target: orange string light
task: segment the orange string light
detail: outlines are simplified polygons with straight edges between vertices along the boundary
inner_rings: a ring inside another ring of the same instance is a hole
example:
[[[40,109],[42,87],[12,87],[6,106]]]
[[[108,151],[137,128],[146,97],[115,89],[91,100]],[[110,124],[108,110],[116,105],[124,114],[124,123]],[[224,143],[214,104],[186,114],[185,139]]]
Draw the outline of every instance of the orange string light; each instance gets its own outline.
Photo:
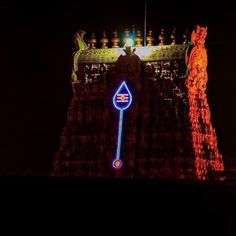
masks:
[[[195,155],[195,162],[196,174],[197,178],[205,180],[210,171],[223,171],[224,167],[222,157],[218,150],[216,132],[212,125],[211,121],[211,117],[210,110],[208,105],[206,93],[205,92],[208,80],[207,67],[207,52],[205,46],[205,40],[207,33],[207,28],[197,26],[196,31],[192,31],[191,39],[194,46],[191,52],[188,60],[188,64],[189,74],[186,82],[187,90],[188,88],[189,112],[190,120],[192,132],[192,138]]]

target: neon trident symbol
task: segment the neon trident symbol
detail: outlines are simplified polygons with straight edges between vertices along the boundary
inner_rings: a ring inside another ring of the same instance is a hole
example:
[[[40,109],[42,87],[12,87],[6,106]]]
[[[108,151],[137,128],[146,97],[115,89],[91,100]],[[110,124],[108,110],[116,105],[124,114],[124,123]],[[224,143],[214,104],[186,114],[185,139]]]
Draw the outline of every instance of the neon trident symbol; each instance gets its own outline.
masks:
[[[113,103],[116,109],[120,110],[119,115],[119,120],[118,135],[117,148],[116,153],[116,157],[113,161],[112,163],[112,167],[117,170],[121,168],[122,168],[123,163],[121,159],[121,147],[123,128],[123,116],[124,110],[126,110],[131,104],[132,100],[132,96],[125,82],[124,80],[116,92],[113,98]]]

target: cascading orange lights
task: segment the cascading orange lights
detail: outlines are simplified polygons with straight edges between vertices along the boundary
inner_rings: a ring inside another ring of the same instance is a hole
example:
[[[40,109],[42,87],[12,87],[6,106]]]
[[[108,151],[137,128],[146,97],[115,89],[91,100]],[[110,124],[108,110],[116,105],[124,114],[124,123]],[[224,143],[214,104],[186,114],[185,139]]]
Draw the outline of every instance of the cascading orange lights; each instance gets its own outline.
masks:
[[[207,33],[207,28],[203,27],[197,26],[196,30],[192,32],[191,38],[193,46],[188,59],[188,67],[189,73],[188,77],[186,81],[186,86],[188,90],[189,109],[189,113],[192,132],[192,136],[193,146],[195,154],[195,161],[196,175],[198,179],[206,180],[209,174],[213,171],[224,171],[224,166],[222,156],[218,150],[217,139],[215,130],[212,125],[211,121],[211,117],[210,110],[208,105],[207,98],[205,91],[207,86],[208,79],[207,68],[207,51],[205,47],[205,40]]]

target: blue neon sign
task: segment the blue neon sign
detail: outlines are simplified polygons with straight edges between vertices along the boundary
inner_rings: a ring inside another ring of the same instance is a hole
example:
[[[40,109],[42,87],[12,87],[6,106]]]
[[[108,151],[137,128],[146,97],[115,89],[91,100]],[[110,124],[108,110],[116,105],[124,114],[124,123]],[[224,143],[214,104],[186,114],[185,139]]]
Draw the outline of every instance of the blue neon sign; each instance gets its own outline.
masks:
[[[132,95],[125,81],[124,80],[116,92],[113,98],[113,103],[116,109],[120,110],[119,114],[119,118],[118,137],[116,154],[116,158],[113,160],[112,165],[113,168],[118,170],[118,169],[122,168],[123,163],[121,159],[121,145],[122,141],[123,125],[123,120],[124,116],[123,115],[123,111],[129,108],[132,102]]]
[[[116,109],[121,110],[125,110],[131,105],[132,101],[132,96],[128,87],[124,80],[122,83],[115,94],[113,98],[113,103],[116,108]]]

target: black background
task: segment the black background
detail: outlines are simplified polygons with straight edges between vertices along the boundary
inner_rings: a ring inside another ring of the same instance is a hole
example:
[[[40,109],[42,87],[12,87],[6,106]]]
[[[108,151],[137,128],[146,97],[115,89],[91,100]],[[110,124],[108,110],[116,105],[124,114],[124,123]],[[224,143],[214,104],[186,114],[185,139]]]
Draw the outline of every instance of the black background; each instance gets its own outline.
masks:
[[[0,1],[0,8],[0,145],[0,176],[48,176],[52,166],[52,159],[59,146],[60,135],[66,121],[67,111],[72,95],[70,80],[72,57],[74,49],[73,41],[74,33],[80,29],[84,29],[89,33],[94,29],[99,35],[105,27],[110,34],[115,27],[122,30],[133,25],[141,28],[143,24],[143,4],[136,1],[101,1],[97,2],[81,1],[67,1],[63,0],[51,2],[37,0],[32,2],[20,1]],[[34,192],[29,198],[47,187],[54,190],[57,197],[63,193],[73,197],[69,199],[77,203],[72,206],[67,202],[56,204],[54,197],[50,198],[50,203],[55,207],[61,208],[63,204],[78,209],[88,195],[92,198],[87,201],[88,213],[79,213],[87,219],[100,218],[99,212],[104,211],[103,204],[110,200],[113,204],[107,215],[107,219],[112,212],[117,211],[125,216],[126,224],[134,228],[142,227],[143,219],[150,220],[150,227],[144,229],[155,229],[159,232],[167,231],[158,235],[168,235],[171,230],[176,230],[181,233],[183,229],[191,227],[191,235],[196,232],[200,235],[235,235],[235,185],[231,183],[186,184],[153,182],[144,180],[135,182],[129,181],[98,180],[48,179],[41,185],[43,179],[33,178]],[[206,42],[208,53],[209,64],[208,68],[209,78],[207,93],[212,116],[213,125],[216,129],[220,147],[227,170],[236,168],[235,150],[236,144],[236,119],[235,106],[236,96],[235,55],[236,51],[235,16],[233,3],[208,1],[154,1],[148,0],[148,24],[157,34],[162,26],[169,32],[175,25],[181,34],[186,26],[190,28],[198,23],[208,26],[208,34]],[[135,215],[139,219],[134,225],[126,222]],[[22,184],[22,178],[12,178],[14,182]],[[93,215],[91,211],[98,208],[97,214]],[[19,188],[24,190],[28,188],[27,184]],[[121,203],[127,203],[128,207],[124,207]],[[3,182],[10,179],[1,178]],[[23,179],[26,183],[30,179]],[[78,194],[81,198],[77,201]],[[75,193],[79,188],[79,194]],[[170,221],[176,223],[170,225]]]

